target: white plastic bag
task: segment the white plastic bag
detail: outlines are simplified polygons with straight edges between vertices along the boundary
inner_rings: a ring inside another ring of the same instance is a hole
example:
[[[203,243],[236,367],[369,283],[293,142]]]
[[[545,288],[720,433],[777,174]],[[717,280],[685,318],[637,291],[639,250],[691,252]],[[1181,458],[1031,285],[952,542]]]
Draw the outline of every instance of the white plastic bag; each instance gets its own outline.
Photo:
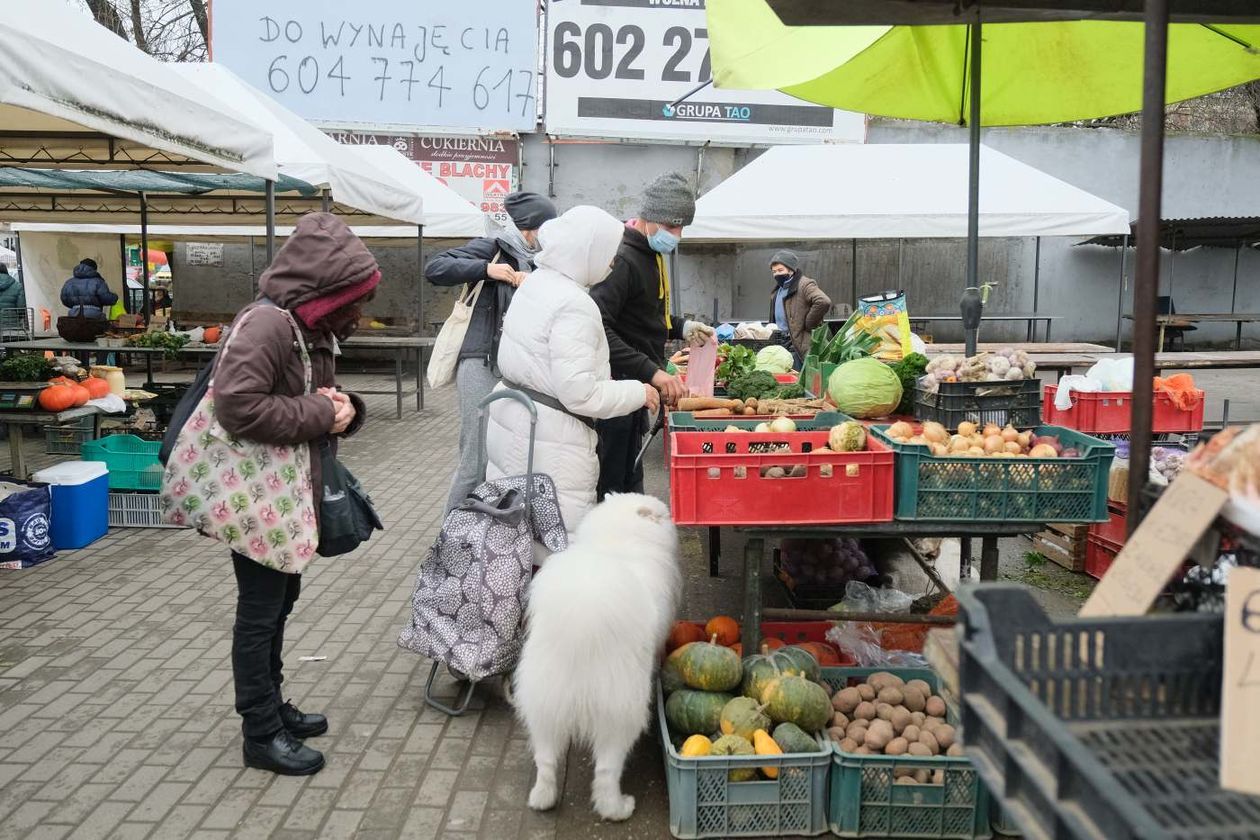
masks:
[[[1067,375],[1060,378],[1055,395],[1055,408],[1061,411],[1070,410],[1073,406],[1071,395],[1073,391],[1084,392],[1097,392],[1103,390],[1098,381],[1082,375]]]
[[[909,613],[914,598],[910,595],[894,588],[874,588],[863,582],[851,580],[846,584],[844,600],[832,607],[832,611],[843,613],[851,612]]]
[[[1099,383],[1099,390],[1106,391],[1132,391],[1133,377],[1133,359],[1130,355],[1122,358],[1105,358],[1100,360],[1085,373],[1086,377]]]
[[[103,397],[91,400],[85,404],[99,408],[106,413],[122,413],[127,410],[127,406],[125,402],[122,398],[115,394],[110,393]]]

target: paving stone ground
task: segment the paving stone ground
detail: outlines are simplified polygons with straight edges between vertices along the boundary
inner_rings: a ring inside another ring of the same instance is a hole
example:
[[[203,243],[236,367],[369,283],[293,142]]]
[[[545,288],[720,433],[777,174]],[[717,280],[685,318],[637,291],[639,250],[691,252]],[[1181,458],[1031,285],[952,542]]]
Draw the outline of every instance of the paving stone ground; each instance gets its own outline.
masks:
[[[239,722],[233,711],[229,654],[235,589],[225,550],[187,531],[116,530],[94,545],[30,570],[0,573],[0,840],[11,838],[376,838],[668,838],[668,810],[661,753],[651,733],[640,741],[625,773],[625,789],[638,799],[638,811],[628,824],[600,824],[589,809],[590,764],[581,753],[570,754],[559,808],[541,816],[525,808],[533,767],[525,736],[506,705],[489,690],[479,695],[478,710],[455,720],[425,707],[421,698],[429,663],[395,646],[419,561],[436,533],[455,454],[455,421],[450,388],[430,394],[426,411],[394,419],[392,397],[372,397],[368,427],[342,450],[346,462],[372,493],[389,528],[352,557],[314,563],[286,633],[286,696],[331,716],[331,734],[312,742],[328,755],[328,767],[311,778],[285,778],[241,767]],[[686,532],[683,558],[688,615],[701,616],[739,609],[738,567],[724,559],[722,578],[709,578],[696,533]],[[1234,390],[1255,416],[1255,372],[1243,372],[1229,383],[1251,387]],[[664,493],[659,446],[648,454],[650,491]],[[386,382],[348,376],[347,386],[381,388]],[[1009,540],[1003,555],[1014,556],[1026,546]],[[7,447],[0,447],[0,471],[8,467]],[[300,662],[302,655],[327,657],[321,662]],[[442,685],[449,693],[455,686],[443,673]]]

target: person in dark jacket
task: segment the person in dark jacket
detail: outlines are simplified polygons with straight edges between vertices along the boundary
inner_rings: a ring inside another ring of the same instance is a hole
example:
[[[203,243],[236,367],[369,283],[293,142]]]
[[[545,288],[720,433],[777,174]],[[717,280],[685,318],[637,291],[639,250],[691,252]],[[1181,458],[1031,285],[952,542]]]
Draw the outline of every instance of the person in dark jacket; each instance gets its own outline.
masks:
[[[538,230],[544,222],[557,217],[557,210],[550,200],[533,192],[515,192],[506,197],[505,205],[514,225],[494,235],[475,239],[463,246],[434,255],[425,266],[425,279],[437,286],[468,285],[470,291],[478,282],[486,281],[476,301],[459,357],[456,378],[460,415],[459,460],[448,495],[447,510],[454,508],[485,478],[486,462],[478,459],[479,404],[498,384],[497,352],[503,321],[514,291],[534,267],[533,260],[538,251]]]
[[[678,246],[683,227],[693,222],[695,203],[691,187],[682,175],[670,172],[657,178],[645,190],[639,215],[627,223],[609,277],[591,289],[591,295],[601,311],[610,348],[611,371],[614,379],[633,379],[654,385],[662,394],[662,402],[673,403],[688,393],[681,379],[665,372],[665,343],[672,339],[700,345],[714,335],[712,327],[695,321],[674,322],[671,313],[671,291],[666,259]],[[650,422],[645,408],[624,417],[598,421],[600,473],[598,495],[601,501],[607,493],[643,493],[643,470],[635,461]]]
[[[23,285],[8,273],[8,266],[0,262],[0,332],[24,330],[28,328],[25,311],[26,307],[26,301]]]
[[[69,316],[80,316],[96,320],[108,320],[107,310],[119,300],[118,295],[110,290],[104,278],[100,275],[97,263],[89,258],[85,258],[73,269],[73,276],[64,283],[60,295],[61,303],[67,307]]]
[[[770,270],[775,283],[770,299],[770,321],[778,326],[783,343],[793,354],[794,368],[799,370],[809,347],[812,331],[822,324],[831,307],[831,300],[819,287],[816,281],[801,274],[799,256],[791,250],[781,249],[773,254],[770,261]]]
[[[223,429],[239,438],[277,445],[310,446],[315,509],[318,513],[323,490],[319,449],[357,431],[364,423],[365,409],[361,397],[337,389],[334,376],[334,340],[348,338],[358,326],[364,304],[372,297],[381,277],[375,258],[340,218],[326,212],[304,215],[259,281],[260,297],[237,315],[240,333],[219,356],[214,373],[215,413]],[[300,593],[301,575],[274,570],[235,552],[232,557],[238,592],[232,651],[236,709],[243,719],[243,755],[245,765],[285,775],[309,775],[324,767],[324,756],[300,740],[326,733],[329,721],[322,715],[304,713],[281,697],[283,633],[286,621]],[[276,307],[288,309],[302,330],[312,369],[311,394],[306,390],[303,364],[289,320]],[[244,321],[244,316],[256,309],[261,311]]]

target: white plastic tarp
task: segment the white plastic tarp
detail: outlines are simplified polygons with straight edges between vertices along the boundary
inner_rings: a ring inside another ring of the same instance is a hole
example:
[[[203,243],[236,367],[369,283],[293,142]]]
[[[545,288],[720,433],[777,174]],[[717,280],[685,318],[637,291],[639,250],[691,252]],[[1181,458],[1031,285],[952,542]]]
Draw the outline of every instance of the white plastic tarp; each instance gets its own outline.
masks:
[[[291,111],[280,105],[219,64],[187,63],[167,65],[189,82],[230,104],[243,118],[271,133],[275,139],[275,157],[281,173],[329,190],[334,202],[377,216],[385,220],[425,224],[424,202],[420,193],[409,185],[400,183],[349,147],[338,143]]]
[[[82,134],[97,133],[121,139],[113,154],[113,164],[161,166],[164,158],[192,159],[223,170],[274,179],[276,172],[272,139],[265,130],[242,120],[236,113],[116,35],[96,24],[84,9],[75,9],[62,0],[0,0],[0,131],[52,136],[62,132]],[[71,153],[79,141],[56,139]]]
[[[773,147],[697,200],[695,222],[684,230],[684,241],[813,240],[861,238],[962,238],[967,236],[968,184],[968,146],[949,144],[842,145]],[[1129,232],[1129,215],[1124,209],[988,147],[981,146],[979,235],[986,237],[1076,236]]]

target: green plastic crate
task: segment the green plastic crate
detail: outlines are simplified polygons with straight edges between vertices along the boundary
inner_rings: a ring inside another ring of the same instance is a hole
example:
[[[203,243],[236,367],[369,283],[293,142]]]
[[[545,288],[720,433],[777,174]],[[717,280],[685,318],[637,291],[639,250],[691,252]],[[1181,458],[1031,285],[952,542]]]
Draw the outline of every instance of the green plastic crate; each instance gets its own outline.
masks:
[[[1065,448],[1078,448],[1081,458],[1061,459],[948,457],[933,457],[925,445],[899,443],[886,436],[887,426],[873,426],[871,431],[896,452],[896,520],[1008,522],[1107,522],[1107,487],[1114,445],[1061,426],[1038,426],[1034,434],[1058,436]]]
[[[109,489],[114,490],[160,490],[164,469],[158,458],[162,441],[148,441],[133,435],[111,435],[101,439],[84,443],[81,448],[81,457],[85,460],[106,462],[109,473]]]
[[[801,383],[805,390],[815,398],[823,398],[826,388],[826,384],[834,370],[839,366],[835,363],[820,364],[816,356],[807,356],[803,364]]]
[[[672,432],[709,431],[721,431],[731,426],[752,431],[759,423],[768,422],[765,418],[747,419],[739,417],[724,417],[695,419],[693,412],[670,412],[669,425]],[[826,429],[852,418],[838,412],[820,412],[811,419],[801,419],[793,418],[798,431]]]
[[[816,836],[827,832],[827,783],[833,760],[831,748],[816,735],[819,751],[815,753],[768,756],[726,756],[682,757],[672,743],[665,715],[665,697],[657,684],[657,711],[659,730],[666,771],[671,835],[680,839],[791,836]],[[779,767],[778,779],[732,782],[727,777],[732,768],[761,767]]]
[[[968,758],[944,756],[927,758],[903,756],[861,755],[846,753],[832,742],[833,763],[829,786],[829,819],[832,833],[840,837],[861,838],[948,838],[966,840],[992,837],[990,821],[990,795]],[[928,668],[822,668],[822,680],[834,691],[860,681],[876,672],[889,672],[905,680],[922,679],[938,691],[939,677]],[[894,780],[896,771],[906,769],[944,770],[942,784],[897,785]],[[957,722],[951,712],[947,718],[956,726]]]

